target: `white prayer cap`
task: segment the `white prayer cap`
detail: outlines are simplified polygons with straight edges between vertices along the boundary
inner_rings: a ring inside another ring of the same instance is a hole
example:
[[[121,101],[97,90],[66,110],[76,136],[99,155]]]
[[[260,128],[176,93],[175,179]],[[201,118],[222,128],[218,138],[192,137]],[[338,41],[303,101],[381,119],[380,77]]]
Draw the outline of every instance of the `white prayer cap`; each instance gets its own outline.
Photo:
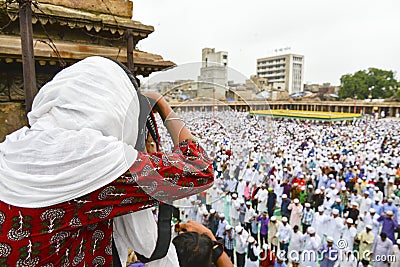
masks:
[[[375,201],[380,201],[380,198],[379,197],[375,197],[374,200]]]
[[[254,243],[255,241],[254,237],[250,236],[248,239],[249,244],[250,243]]]
[[[341,189],[342,191],[346,191],[346,187],[342,187]]]
[[[272,179],[276,177],[274,175],[270,175],[271,180]]]
[[[298,186],[298,183],[295,183],[292,185],[297,186]]]
[[[307,187],[303,186],[299,189],[304,190],[305,190],[305,188]]]
[[[286,199],[284,198],[287,198],[287,194],[283,194],[282,197],[282,198]]]
[[[376,211],[374,208],[370,208],[369,211],[371,213],[375,213]]]
[[[225,218],[225,214],[223,213],[219,213],[219,217],[224,218]]]
[[[362,181],[359,177],[357,180],[358,183],[362,183]]]
[[[323,212],[324,211],[324,207],[323,206],[319,206],[318,209],[319,212]]]
[[[215,209],[210,209],[210,213],[213,214],[216,212]]]
[[[310,234],[314,234],[315,232],[315,228],[310,226],[310,227],[307,228],[307,232]]]
[[[288,221],[287,217],[282,217],[282,222],[288,222]]]
[[[276,217],[274,216],[272,216],[271,219],[271,221],[276,221]]]
[[[340,198],[336,198],[335,201],[336,202],[341,202],[341,199]]]
[[[332,214],[337,215],[339,214],[339,210],[337,209],[333,209],[332,212]]]
[[[245,203],[243,199],[240,199],[239,202],[240,204],[244,204]]]
[[[295,198],[294,201],[294,203],[297,203],[295,204],[299,203],[299,199]]]
[[[203,215],[207,216],[209,214],[207,210],[205,211],[204,211]]]
[[[237,193],[233,193],[232,196],[232,197],[237,198],[238,194],[237,196]]]
[[[394,214],[393,213],[391,210],[389,210],[385,213],[390,216]]]
[[[365,191],[364,194],[369,195],[370,194],[369,191]]]
[[[400,239],[397,239],[396,244],[400,245]]]
[[[393,192],[390,196],[391,198],[395,198],[396,196]]]
[[[310,203],[305,203],[305,207],[311,207]]]
[[[325,190],[326,189],[325,186],[321,186],[320,188],[321,190]]]
[[[335,184],[331,184],[330,186],[331,188],[335,188]]]
[[[232,226],[228,224],[225,226],[225,230],[227,230],[227,231],[233,228],[232,227]]]
[[[302,174],[298,177],[300,178],[304,178],[304,175]]]
[[[333,174],[329,174],[328,176],[329,178],[333,178],[335,176]]]
[[[353,224],[353,219],[351,218],[349,218],[345,221],[349,224]]]
[[[308,185],[308,188],[313,188],[313,186],[312,185]]]
[[[249,201],[248,202],[247,200],[246,205],[250,205],[250,207],[252,203]]]
[[[332,242],[334,241],[332,237],[331,236],[327,236],[326,239],[326,241],[331,243]]]
[[[372,227],[369,223],[367,226],[366,224],[366,228],[371,229],[372,229]]]
[[[376,185],[374,188],[375,191],[378,191],[379,189]]]
[[[242,231],[243,229],[243,227],[239,225],[235,227],[235,232],[238,233]]]
[[[320,194],[321,192],[321,190],[320,189],[316,189],[315,192],[315,194]]]
[[[389,202],[387,203],[392,203],[393,201],[392,197],[391,199],[390,197],[387,201]]]

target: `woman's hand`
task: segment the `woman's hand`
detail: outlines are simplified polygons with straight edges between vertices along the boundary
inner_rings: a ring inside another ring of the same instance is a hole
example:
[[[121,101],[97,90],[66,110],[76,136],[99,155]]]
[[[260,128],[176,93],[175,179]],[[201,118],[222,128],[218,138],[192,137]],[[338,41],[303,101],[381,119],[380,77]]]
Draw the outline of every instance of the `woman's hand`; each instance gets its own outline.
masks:
[[[185,224],[180,224],[180,232],[195,232],[199,234],[204,234],[211,238],[211,240],[216,241],[216,239],[211,230],[207,228],[203,225],[194,221],[189,221]]]

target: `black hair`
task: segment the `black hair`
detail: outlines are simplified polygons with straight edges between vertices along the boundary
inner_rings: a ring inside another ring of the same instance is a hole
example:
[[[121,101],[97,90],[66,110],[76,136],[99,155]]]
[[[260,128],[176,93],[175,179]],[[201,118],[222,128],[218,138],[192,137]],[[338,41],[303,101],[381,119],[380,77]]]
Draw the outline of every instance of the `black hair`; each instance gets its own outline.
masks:
[[[173,243],[176,249],[178,257],[180,267],[208,267],[212,266],[212,251],[213,243],[211,239],[207,235],[203,234],[199,234],[195,232],[186,232],[179,235],[173,239]]]

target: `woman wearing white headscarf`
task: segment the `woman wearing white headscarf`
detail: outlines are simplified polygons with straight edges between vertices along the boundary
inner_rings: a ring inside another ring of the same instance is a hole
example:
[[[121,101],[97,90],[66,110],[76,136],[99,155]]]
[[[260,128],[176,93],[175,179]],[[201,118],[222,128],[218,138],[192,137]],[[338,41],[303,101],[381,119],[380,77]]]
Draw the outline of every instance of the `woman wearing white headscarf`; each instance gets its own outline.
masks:
[[[212,166],[207,156],[181,121],[176,116],[163,98],[157,99],[156,108],[165,124],[175,145],[174,152],[148,154],[136,151],[134,148],[138,134],[139,101],[134,86],[123,69],[111,60],[100,57],[90,57],[63,70],[41,89],[35,98],[28,118],[30,127],[24,127],[9,135],[0,147],[0,264],[7,266],[99,266],[112,264],[112,232],[124,267],[129,246],[145,257],[151,257],[157,238],[157,227],[149,209],[160,201],[167,202],[197,193],[209,187],[212,181]],[[166,258],[151,263],[147,266],[178,266],[175,249],[171,245]],[[155,93],[148,97],[158,98]]]

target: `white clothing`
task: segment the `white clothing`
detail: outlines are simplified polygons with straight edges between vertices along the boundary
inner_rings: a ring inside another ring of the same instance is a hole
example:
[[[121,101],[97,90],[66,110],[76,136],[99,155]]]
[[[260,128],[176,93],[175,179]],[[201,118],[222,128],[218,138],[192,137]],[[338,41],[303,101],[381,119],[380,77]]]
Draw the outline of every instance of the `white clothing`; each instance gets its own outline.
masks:
[[[369,212],[370,206],[371,208],[372,201],[371,199],[367,197],[368,198],[363,198],[360,200],[360,204],[359,211],[360,209],[360,214],[364,214],[363,215],[368,212]]]
[[[267,206],[266,208],[268,193],[269,192],[265,189],[259,189],[255,197],[259,202],[258,203],[258,208],[257,208],[260,213],[267,211]]]
[[[128,170],[136,159],[138,153],[134,148],[138,133],[139,102],[135,89],[124,70],[111,60],[100,57],[89,57],[61,71],[49,82],[43,86],[34,99],[31,111],[28,115],[30,128],[24,127],[10,134],[0,146],[0,187],[4,189],[0,193],[0,200],[11,205],[28,208],[46,207],[74,199],[94,191],[110,183]]]
[[[292,229],[291,227],[287,222],[285,226],[283,223],[279,225],[278,231],[276,235],[280,242],[284,241],[285,244],[288,244],[290,240],[292,231]]]
[[[315,212],[314,220],[312,225],[315,229],[317,234],[318,235],[322,238],[324,238],[324,236],[326,236],[327,231],[326,222],[328,221],[329,217],[329,216],[323,213],[321,216],[318,211],[316,214]]]
[[[298,233],[294,233],[292,230],[291,237],[289,247],[289,251],[300,251],[303,249],[304,245],[304,239],[305,235],[304,235],[299,231],[296,232]]]

